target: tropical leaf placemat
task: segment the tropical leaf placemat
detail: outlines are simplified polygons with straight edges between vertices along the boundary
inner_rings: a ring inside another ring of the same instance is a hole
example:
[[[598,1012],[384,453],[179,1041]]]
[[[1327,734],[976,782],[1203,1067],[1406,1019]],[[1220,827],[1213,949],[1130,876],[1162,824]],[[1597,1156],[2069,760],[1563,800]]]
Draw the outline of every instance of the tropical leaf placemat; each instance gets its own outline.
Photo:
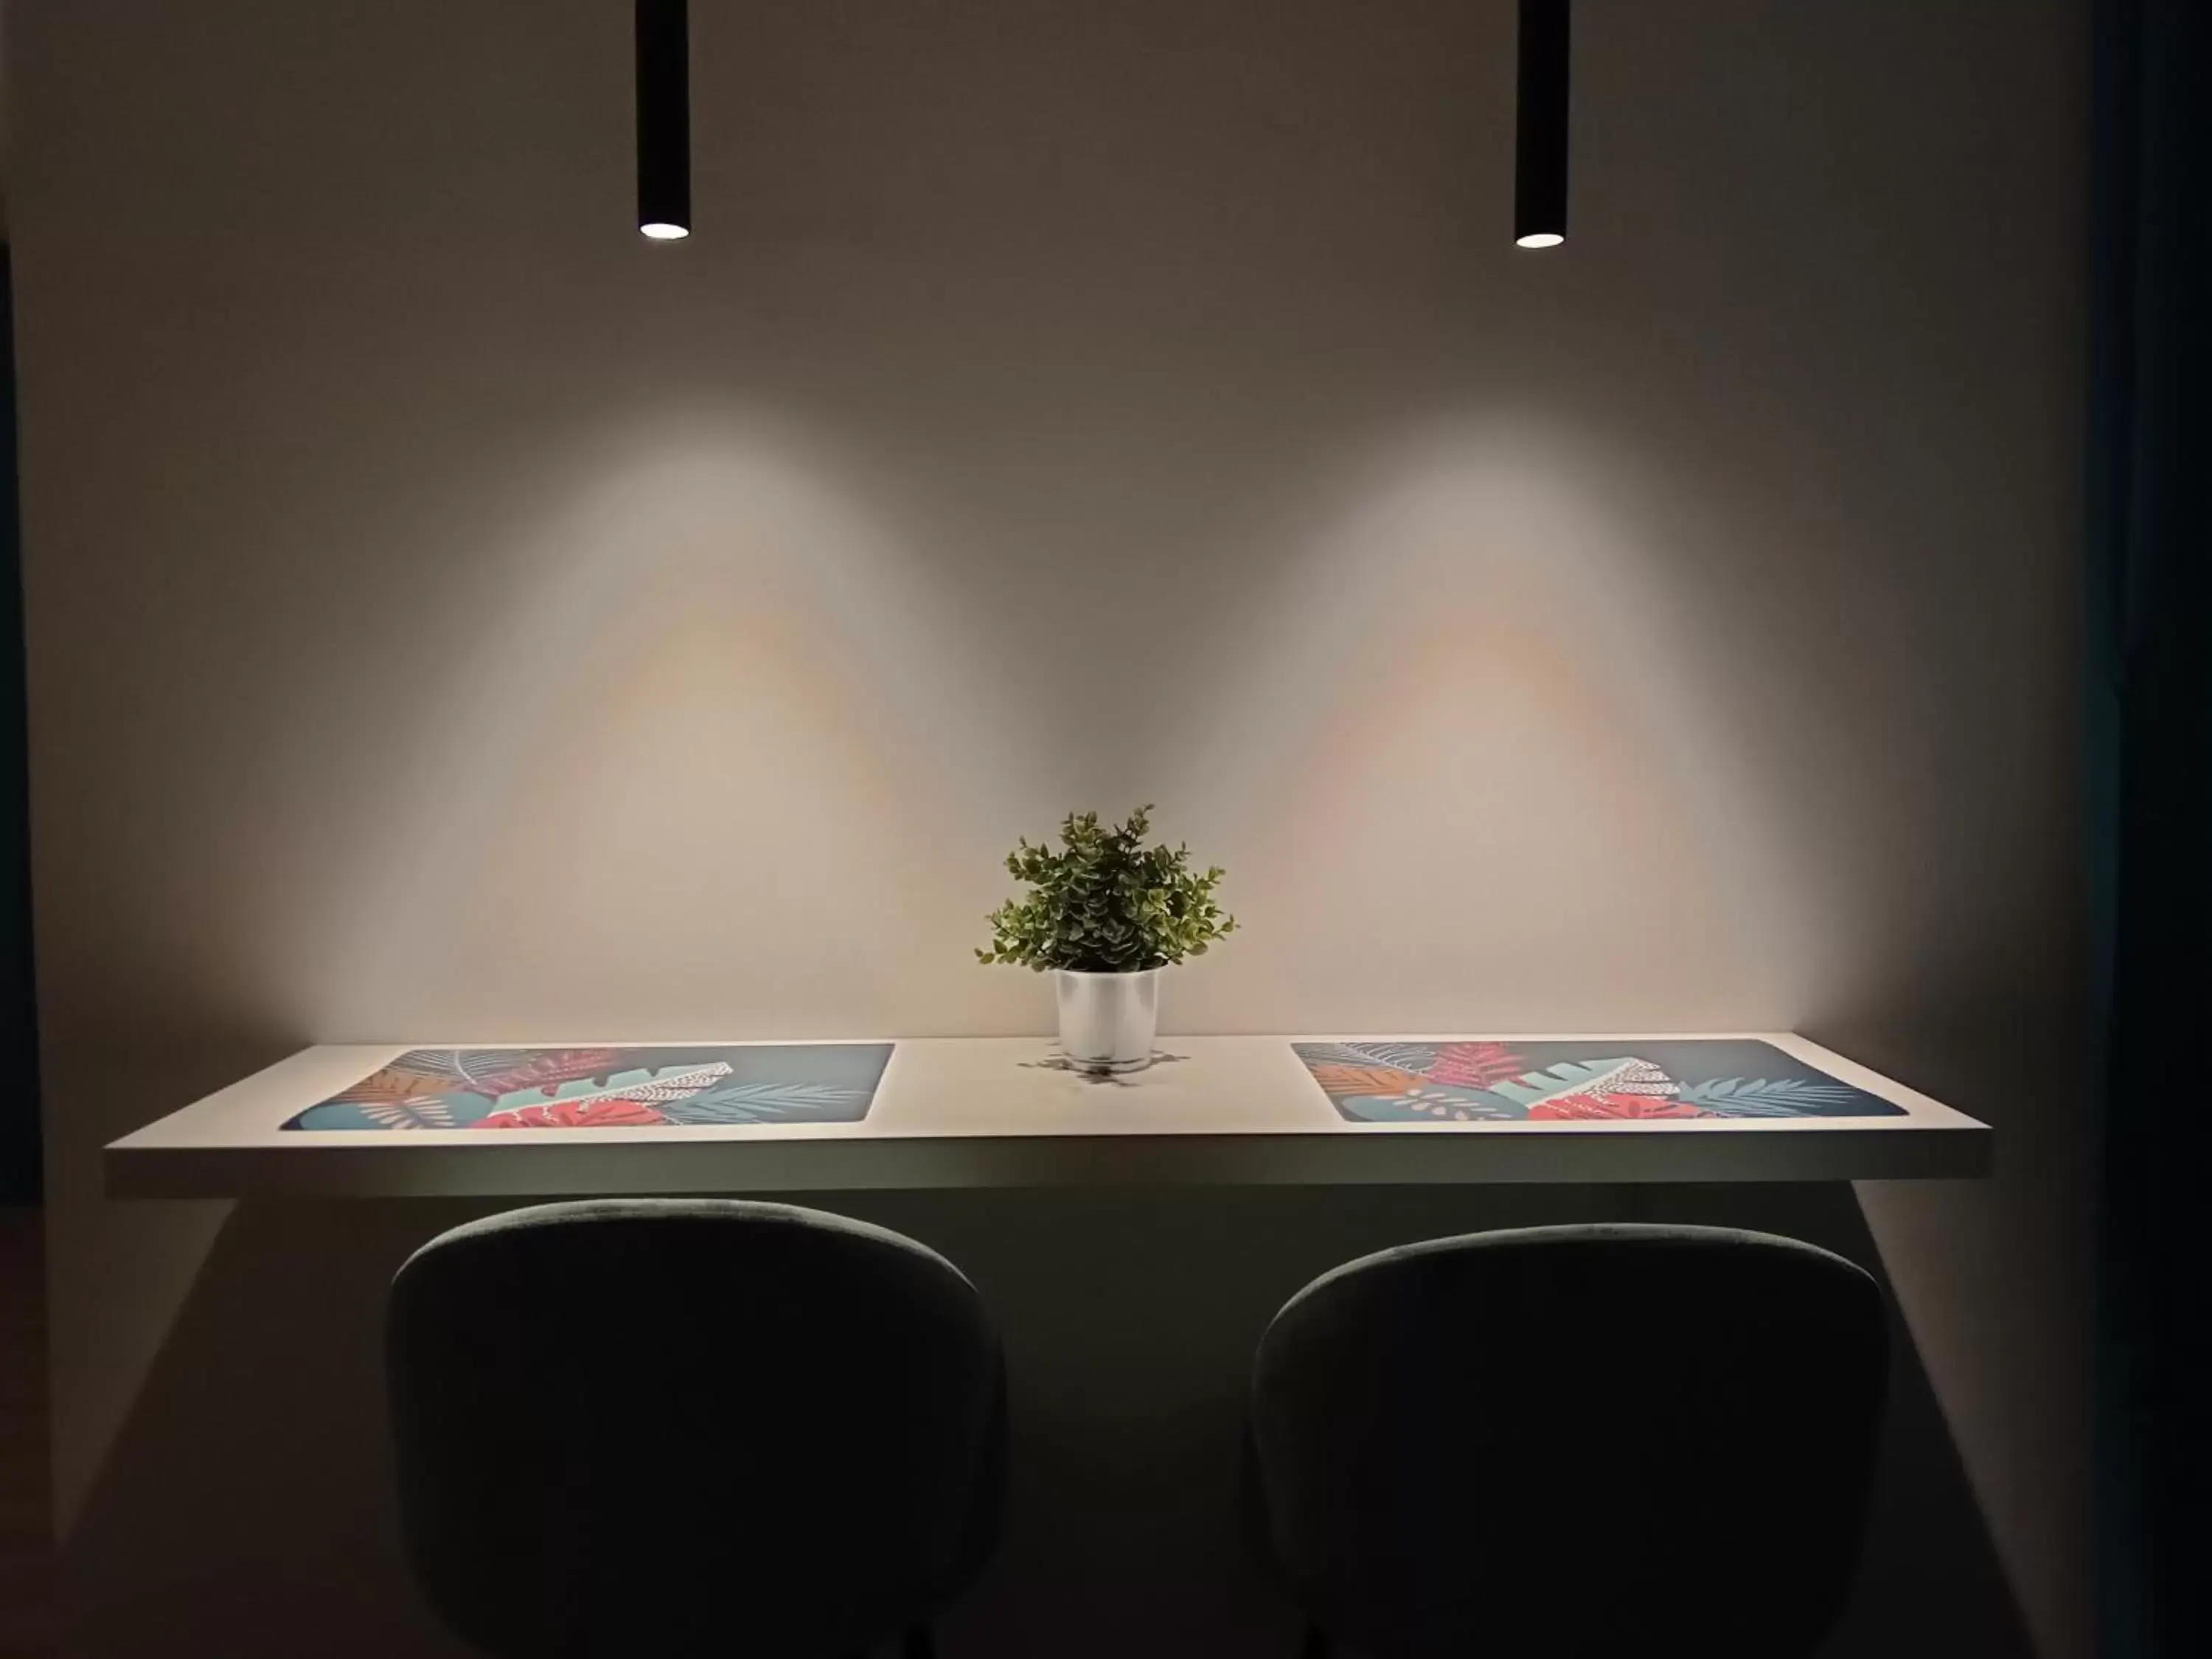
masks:
[[[1620,1045],[1547,1041],[1296,1042],[1295,1050],[1346,1120],[1358,1122],[1471,1121],[1905,1116],[1905,1109],[1828,1075],[1765,1042],[1722,1039],[1680,1039]]]
[[[849,1122],[866,1118],[893,1046],[889,1043],[415,1049],[284,1125],[300,1130],[499,1129]]]

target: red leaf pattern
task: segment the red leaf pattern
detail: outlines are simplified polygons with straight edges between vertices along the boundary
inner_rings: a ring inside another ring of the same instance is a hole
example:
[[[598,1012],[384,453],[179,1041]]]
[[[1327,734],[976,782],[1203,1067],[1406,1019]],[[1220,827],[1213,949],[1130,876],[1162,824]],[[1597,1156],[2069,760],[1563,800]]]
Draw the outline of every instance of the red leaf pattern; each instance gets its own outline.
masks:
[[[604,1083],[611,1072],[621,1067],[622,1051],[612,1047],[533,1051],[514,1064],[473,1079],[463,1092],[477,1094],[490,1102],[524,1088],[536,1087],[550,1097],[564,1084],[587,1079]]]
[[[581,1101],[534,1103],[489,1115],[469,1127],[482,1129],[592,1127],[641,1127],[665,1123],[668,1121],[649,1104],[621,1097],[601,1097]]]
[[[1441,1046],[1425,1076],[1434,1083],[1477,1089],[1486,1089],[1499,1082],[1516,1078],[1529,1069],[1528,1062],[1508,1044],[1496,1042],[1450,1042]]]
[[[1665,1097],[1633,1093],[1573,1094],[1556,1096],[1529,1109],[1528,1118],[1541,1121],[1683,1119],[1711,1115],[1694,1106],[1681,1103]]]

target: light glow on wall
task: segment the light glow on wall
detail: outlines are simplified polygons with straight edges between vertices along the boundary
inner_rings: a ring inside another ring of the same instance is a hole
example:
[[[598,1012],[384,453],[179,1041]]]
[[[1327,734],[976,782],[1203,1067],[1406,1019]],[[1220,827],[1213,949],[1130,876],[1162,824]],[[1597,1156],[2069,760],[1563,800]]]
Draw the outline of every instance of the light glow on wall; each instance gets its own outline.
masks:
[[[566,483],[524,513],[483,568],[503,572],[501,596],[483,605],[438,694],[416,700],[408,798],[379,801],[365,775],[346,938],[356,942],[317,992],[326,1007],[305,1010],[302,1026],[369,1018],[380,1029],[423,1029],[438,1018],[528,1040],[604,1024],[616,1008],[629,1032],[687,1042],[703,1033],[848,1038],[919,1024],[1015,1027],[1038,988],[1025,976],[959,971],[1004,872],[968,845],[967,818],[998,810],[992,783],[975,762],[1005,752],[994,709],[969,692],[964,675],[984,654],[925,582],[928,562],[873,508],[853,465],[787,424],[703,407],[617,416],[595,435],[579,434],[538,474]]]
[[[1222,846],[1250,933],[1234,981],[1194,976],[1178,988],[1178,1013],[1196,1029],[1227,1029],[1255,1004],[1279,1027],[1379,1030],[1550,1029],[1569,1009],[1590,1029],[1795,1024],[1808,995],[1808,965],[1821,959],[1815,917],[1788,853],[1792,825],[1735,721],[1735,670],[1669,582],[1679,555],[1650,529],[1636,460],[1521,415],[1414,428],[1336,481],[1308,514],[1301,559],[1244,610],[1221,688],[1165,797],[1209,803],[1206,844]]]

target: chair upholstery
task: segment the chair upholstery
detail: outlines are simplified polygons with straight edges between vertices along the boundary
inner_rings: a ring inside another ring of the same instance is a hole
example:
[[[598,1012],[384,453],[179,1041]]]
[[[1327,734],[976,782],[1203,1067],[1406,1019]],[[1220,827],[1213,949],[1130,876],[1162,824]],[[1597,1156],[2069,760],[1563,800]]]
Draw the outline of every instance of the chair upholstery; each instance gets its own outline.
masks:
[[[792,1206],[728,1200],[620,1200],[546,1205],[467,1224],[427,1243],[396,1275],[386,1318],[390,1396],[405,1544],[425,1596],[454,1632],[498,1658],[712,1654],[776,1659],[846,1659],[933,1617],[979,1572],[996,1539],[1005,1474],[1005,1389],[999,1341],[979,1295],[956,1267],[917,1243],[870,1225]]]
[[[1887,1318],[1880,1289],[1865,1272],[1826,1250],[1769,1236],[1706,1228],[1605,1225],[1492,1232],[1394,1249],[1333,1270],[1292,1298],[1262,1338],[1250,1394],[1255,1531],[1282,1586],[1321,1632],[1358,1653],[1397,1659],[1465,1655],[1798,1659],[1812,1651],[1843,1608],[1856,1565],[1887,1376]]]

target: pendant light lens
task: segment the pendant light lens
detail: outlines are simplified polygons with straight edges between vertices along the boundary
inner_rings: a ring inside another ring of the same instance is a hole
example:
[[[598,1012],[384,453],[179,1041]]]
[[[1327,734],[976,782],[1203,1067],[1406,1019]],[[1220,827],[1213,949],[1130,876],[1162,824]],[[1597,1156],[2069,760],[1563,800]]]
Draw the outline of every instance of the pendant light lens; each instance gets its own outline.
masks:
[[[655,240],[678,240],[689,235],[691,225],[688,20],[687,0],[635,0],[637,200],[639,228],[643,235]]]
[[[1520,0],[1516,237],[1518,246],[1534,249],[1555,247],[1565,242],[1567,228],[1570,94],[1571,46],[1571,0]]]

